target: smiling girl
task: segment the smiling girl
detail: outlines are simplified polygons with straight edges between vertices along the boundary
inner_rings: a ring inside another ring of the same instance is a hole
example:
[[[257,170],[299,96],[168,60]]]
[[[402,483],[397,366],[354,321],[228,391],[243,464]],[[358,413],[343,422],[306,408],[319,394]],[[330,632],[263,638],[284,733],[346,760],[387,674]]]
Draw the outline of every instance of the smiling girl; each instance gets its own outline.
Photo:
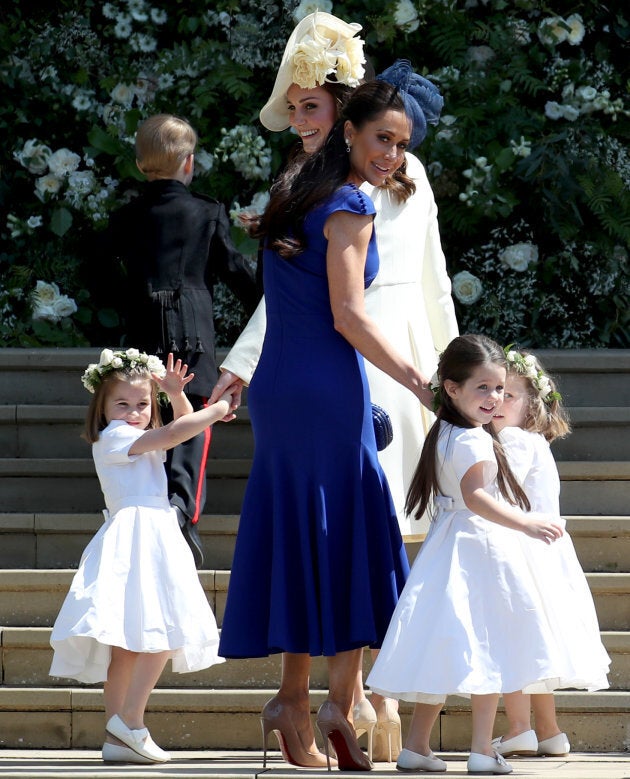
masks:
[[[407,510],[421,513],[431,505],[433,516],[429,533],[414,564],[367,684],[382,694],[417,703],[409,733],[397,763],[400,771],[446,771],[446,764],[431,752],[428,741],[432,726],[448,694],[471,696],[472,736],[468,773],[508,774],[512,769],[492,747],[493,724],[500,693],[523,689],[558,677],[565,656],[556,652],[558,641],[545,604],[535,586],[517,538],[520,533],[549,545],[563,534],[556,518],[530,512],[528,499],[518,484],[493,433],[485,427],[502,406],[507,362],[501,347],[482,335],[466,335],[453,339],[440,358],[437,421],[428,434],[407,500]]]

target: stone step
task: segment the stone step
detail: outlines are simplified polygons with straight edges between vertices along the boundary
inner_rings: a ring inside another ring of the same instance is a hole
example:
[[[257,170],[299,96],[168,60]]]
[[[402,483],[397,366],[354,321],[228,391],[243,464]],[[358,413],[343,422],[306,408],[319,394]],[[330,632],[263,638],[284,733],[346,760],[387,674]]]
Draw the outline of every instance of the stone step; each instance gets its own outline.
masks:
[[[0,490],[3,511],[20,513],[65,511],[81,513],[100,511],[102,507],[102,496],[91,459],[67,458],[0,458]],[[629,495],[630,461],[591,462],[587,461],[567,461],[557,463],[562,482],[561,507],[562,514],[605,515],[627,515],[630,511]],[[207,465],[208,492],[205,513],[239,513],[251,463],[249,459],[211,459]]]
[[[156,741],[166,749],[261,749],[260,711],[270,696],[270,690],[222,690],[158,689],[151,696],[147,709],[146,723]],[[102,691],[88,688],[20,688],[0,687],[0,746],[6,749],[98,749],[102,745],[104,720]],[[555,696],[559,725],[568,735],[574,752],[623,752],[627,750],[627,734],[630,727],[630,707],[627,693],[610,691],[591,693],[560,691]],[[470,708],[468,700],[454,696],[448,699],[432,734],[432,746],[437,751],[467,751],[470,747]],[[324,700],[326,691],[313,691],[311,702],[313,716]],[[403,733],[408,731],[411,704],[402,703],[401,710]],[[505,727],[504,714],[499,712],[494,731],[500,734]],[[233,776],[228,770],[223,776]]]
[[[70,680],[48,676],[53,653],[49,643],[51,627],[0,627],[0,652],[1,684],[10,687],[33,687],[68,686]],[[276,689],[279,682],[281,670],[280,654],[269,657],[241,660],[230,660],[199,672],[183,674],[172,673],[169,663],[157,685],[161,688],[190,688],[219,689],[243,687],[266,689]],[[624,631],[602,631],[602,640],[611,659],[609,681],[611,690],[630,690],[630,630]],[[312,664],[310,683],[311,689],[327,689],[327,669],[325,657],[314,657]],[[364,678],[371,668],[371,661],[366,651],[364,661]],[[78,685],[84,687],[90,687],[94,685]]]
[[[104,519],[101,511],[94,513],[0,513],[0,533],[2,540],[0,547],[0,568],[47,569],[76,568],[85,547]],[[571,536],[583,570],[593,572],[630,572],[630,516],[567,516],[567,529]],[[231,566],[239,519],[238,514],[202,515],[198,527],[204,550],[205,568],[228,570]],[[419,544],[409,543],[407,547],[411,559],[415,558]]]
[[[0,352],[0,395],[4,403],[65,404],[86,404],[86,392],[80,381],[80,377],[87,364],[97,360],[100,350],[92,348],[59,349],[55,348],[31,349],[2,348]],[[568,407],[579,406],[599,406],[604,398],[606,406],[630,407],[630,349],[548,350],[535,351],[550,374],[556,378],[565,403]],[[220,363],[227,350],[218,350],[217,354]]]
[[[50,570],[0,569],[0,625],[8,627],[44,627],[52,625],[71,583],[75,571],[66,569]],[[587,573],[586,577],[592,593],[601,629],[607,631],[630,631],[630,573]],[[230,571],[210,570],[201,570],[198,575],[219,625],[222,621],[230,575]]]
[[[57,458],[62,453],[65,458],[84,458],[89,455],[89,445],[81,438],[86,410],[85,405],[58,405],[20,404],[0,406],[0,456],[8,458]],[[553,442],[552,450],[557,460],[630,460],[630,408],[610,407],[576,407],[568,409],[573,431],[568,437]],[[241,405],[236,419],[228,424],[214,425],[210,457],[216,459],[252,458],[253,452],[253,439],[248,408]]]
[[[0,456],[8,458],[58,458],[62,453],[64,458],[85,458],[90,456],[90,445],[81,437],[83,429],[87,406],[79,405],[59,405],[22,404],[0,406]],[[251,458],[253,453],[253,440],[248,409],[242,405],[237,412],[237,418],[228,424],[217,424],[213,426],[210,457],[216,459]]]
[[[48,511],[57,512],[67,511],[80,513],[100,511],[104,505],[102,495],[91,459],[65,458],[34,459],[0,458],[0,492],[3,510],[9,512],[27,513]],[[240,510],[251,463],[244,459],[209,459],[207,466],[208,492],[205,513],[234,513]]]

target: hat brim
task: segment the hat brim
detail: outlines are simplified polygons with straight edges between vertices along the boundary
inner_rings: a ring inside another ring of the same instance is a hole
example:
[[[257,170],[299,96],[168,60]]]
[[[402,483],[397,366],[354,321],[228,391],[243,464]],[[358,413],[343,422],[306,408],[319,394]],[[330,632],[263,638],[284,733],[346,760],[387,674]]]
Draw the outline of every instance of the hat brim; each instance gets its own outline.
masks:
[[[319,10],[303,18],[295,27],[286,45],[271,95],[266,103],[260,111],[259,116],[262,125],[271,131],[278,132],[285,130],[290,126],[288,106],[286,94],[293,82],[293,75],[291,58],[296,45],[315,29],[322,34],[331,33],[334,38],[341,36],[351,38],[363,28],[357,23],[348,23],[331,14]]]

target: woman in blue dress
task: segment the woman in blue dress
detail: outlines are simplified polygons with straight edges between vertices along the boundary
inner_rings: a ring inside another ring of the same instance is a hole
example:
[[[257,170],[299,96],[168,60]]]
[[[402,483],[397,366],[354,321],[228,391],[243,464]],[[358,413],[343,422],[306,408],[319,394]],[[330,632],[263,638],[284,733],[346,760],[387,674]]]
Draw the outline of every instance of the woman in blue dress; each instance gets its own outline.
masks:
[[[295,765],[320,766],[326,761],[315,745],[308,701],[310,656],[324,655],[328,658],[329,696],[317,714],[327,758],[331,739],[341,770],[369,770],[372,765],[359,748],[350,722],[354,686],[363,646],[380,647],[409,568],[392,500],[377,455],[364,357],[412,391],[430,408],[432,397],[427,378],[393,349],[364,310],[364,291],[378,272],[378,258],[372,224],[375,209],[370,199],[357,188],[365,181],[377,186],[414,187],[405,173],[405,149],[410,143],[425,89],[406,62],[388,70],[388,82],[380,78],[356,88],[322,150],[286,170],[273,188],[269,205],[251,233],[265,240],[264,277],[267,311],[267,327],[262,353],[249,390],[248,400],[255,440],[254,458],[242,509],[219,650],[224,658],[245,658],[283,652],[283,675],[279,694],[266,705],[262,715],[264,745],[271,729],[277,733],[285,759]]]

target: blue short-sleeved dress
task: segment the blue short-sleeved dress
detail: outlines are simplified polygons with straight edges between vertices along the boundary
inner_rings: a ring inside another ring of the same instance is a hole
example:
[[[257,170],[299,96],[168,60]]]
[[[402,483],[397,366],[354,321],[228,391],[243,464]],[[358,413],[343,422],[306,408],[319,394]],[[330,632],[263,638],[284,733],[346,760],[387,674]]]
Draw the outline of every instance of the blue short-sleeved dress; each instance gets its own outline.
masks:
[[[324,225],[330,214],[340,211],[374,215],[372,200],[348,183],[306,217],[304,226],[308,248],[290,261],[267,249],[264,259],[267,328],[261,357],[249,389],[248,400],[255,440],[255,452],[241,514],[219,650],[223,657],[258,657],[282,651],[327,656],[364,646],[380,646],[409,569],[390,492],[377,458],[368,386],[362,356],[334,329],[328,287]],[[366,287],[378,271],[378,257],[373,234],[365,268]]]

